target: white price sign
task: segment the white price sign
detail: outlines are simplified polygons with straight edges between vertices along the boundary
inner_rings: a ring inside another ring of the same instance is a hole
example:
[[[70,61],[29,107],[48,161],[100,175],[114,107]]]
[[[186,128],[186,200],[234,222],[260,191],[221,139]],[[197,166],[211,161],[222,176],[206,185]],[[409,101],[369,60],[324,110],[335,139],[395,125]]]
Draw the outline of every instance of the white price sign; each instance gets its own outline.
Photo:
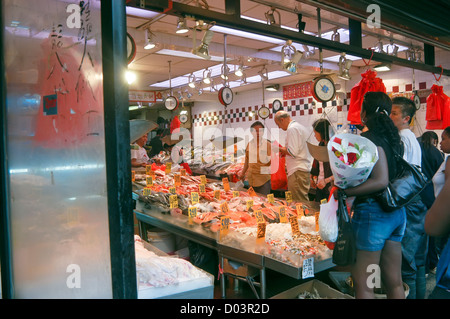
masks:
[[[302,279],[304,279],[314,277],[314,257],[313,257],[306,259],[303,261],[302,274]]]

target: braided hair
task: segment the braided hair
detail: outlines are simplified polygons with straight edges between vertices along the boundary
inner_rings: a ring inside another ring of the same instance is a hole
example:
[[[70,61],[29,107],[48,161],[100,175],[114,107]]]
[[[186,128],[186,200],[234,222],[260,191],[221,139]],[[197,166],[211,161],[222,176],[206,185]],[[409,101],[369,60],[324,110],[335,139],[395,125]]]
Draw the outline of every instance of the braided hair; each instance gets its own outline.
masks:
[[[378,136],[382,137],[388,140],[392,146],[394,150],[403,155],[403,144],[398,130],[389,116],[392,109],[392,102],[388,95],[382,92],[366,92],[362,105],[361,114],[365,114],[365,124],[371,132]]]

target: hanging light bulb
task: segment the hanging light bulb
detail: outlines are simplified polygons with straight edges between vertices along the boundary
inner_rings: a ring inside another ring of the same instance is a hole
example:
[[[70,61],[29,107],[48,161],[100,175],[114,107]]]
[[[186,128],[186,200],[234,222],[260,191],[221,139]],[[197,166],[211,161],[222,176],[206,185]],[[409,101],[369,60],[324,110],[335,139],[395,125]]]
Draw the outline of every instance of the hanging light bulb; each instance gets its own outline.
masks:
[[[145,42],[144,49],[148,50],[149,49],[153,49],[156,45],[153,40],[153,35],[148,27],[146,30],[145,28]]]
[[[331,36],[331,40],[336,42],[340,42],[340,32],[339,34],[338,29],[335,29],[332,35]]]
[[[198,56],[208,60],[212,58],[209,54],[209,44],[211,41],[214,34],[214,32],[210,30],[206,30],[202,40],[202,42],[200,46],[192,50],[192,53]]]
[[[178,34],[182,34],[188,32],[189,30],[186,24],[186,19],[182,17],[179,17],[178,20],[177,24],[177,28],[176,33]]]
[[[239,77],[242,77],[244,73],[243,72],[243,64],[241,63],[235,72],[235,75]]]
[[[196,79],[193,73],[192,72],[189,76],[188,81],[188,86],[192,88],[195,88],[196,84],[195,82]]]
[[[392,39],[386,49],[388,51],[386,52],[388,55],[397,56],[398,54],[399,47],[395,44],[394,43]]]
[[[221,78],[225,80],[228,80],[228,75],[230,71],[228,66],[222,65],[221,70]]]
[[[266,67],[264,65],[263,69],[258,72],[258,73],[260,76],[262,81],[267,81],[268,79],[268,75]]]
[[[377,45],[376,43],[374,50],[375,49],[376,52],[385,54],[386,53],[383,48],[383,44],[380,38],[378,43],[377,41]]]
[[[352,60],[348,59],[345,57],[345,53],[342,53],[339,59],[339,64],[338,62],[339,68],[339,73],[338,77],[344,80],[350,80],[351,78],[349,72],[350,69],[352,64]]]
[[[126,71],[125,76],[126,79],[128,84],[131,84],[135,82],[136,78],[136,74],[134,72],[130,71]]]
[[[203,73],[203,82],[206,84],[210,84],[211,82],[211,70],[207,69],[205,69]]]

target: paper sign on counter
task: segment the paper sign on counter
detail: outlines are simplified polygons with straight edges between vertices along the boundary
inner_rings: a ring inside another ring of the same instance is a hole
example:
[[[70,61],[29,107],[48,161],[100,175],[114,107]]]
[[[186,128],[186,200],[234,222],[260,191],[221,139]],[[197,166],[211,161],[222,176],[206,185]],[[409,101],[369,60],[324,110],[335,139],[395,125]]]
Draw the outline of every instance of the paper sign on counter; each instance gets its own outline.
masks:
[[[181,175],[179,174],[175,174],[174,177],[174,185],[177,186],[181,186]]]
[[[199,201],[199,193],[197,192],[192,192],[191,195],[191,201],[192,205],[194,205],[198,203]]]
[[[257,196],[255,191],[254,191],[253,187],[250,187],[248,190],[249,197],[250,196],[252,197]]]
[[[257,228],[257,233],[256,235],[257,241],[265,241],[266,228],[266,224],[265,222],[259,223],[258,221]]]
[[[151,195],[151,188],[147,187],[144,187],[143,190],[143,194],[144,196],[148,196]]]
[[[166,163],[165,173],[167,174],[171,173],[171,167],[172,163],[171,162],[167,162],[169,163]]]
[[[230,219],[230,217],[228,216],[222,216],[220,219],[220,236],[223,236],[227,234],[229,229]]]
[[[285,194],[285,196],[287,203],[291,203],[292,201],[292,195],[291,191],[286,191]]]
[[[200,178],[200,183],[202,184],[206,184],[207,182],[206,176],[205,175],[201,175]]]
[[[190,206],[188,209],[188,214],[189,224],[193,224],[193,219],[196,217],[197,213],[197,207],[193,206]]]
[[[214,193],[214,198],[218,200],[220,200],[220,190],[215,190]]]
[[[135,180],[135,171],[132,171],[131,174],[132,182],[136,181]]]
[[[298,217],[304,216],[304,212],[303,205],[299,203],[297,203],[296,206],[296,210]]]
[[[153,185],[153,177],[150,176],[146,176],[146,183],[147,187],[152,187]]]
[[[172,194],[176,194],[176,187],[170,187],[169,189],[169,193]]]
[[[279,213],[280,223],[286,223],[288,222],[285,210],[285,206],[281,206],[279,209]]]
[[[265,223],[265,220],[262,214],[261,210],[256,210],[254,214],[258,224],[261,223]]]
[[[221,211],[223,214],[227,214],[229,211],[228,205],[227,202],[225,202],[220,205]]]
[[[186,169],[181,169],[180,174],[181,172],[181,176],[186,176]]]
[[[303,261],[302,274],[302,279],[304,279],[314,277],[314,257],[313,257],[306,259]]]
[[[320,213],[318,212],[316,212],[315,215],[315,231],[318,232],[319,230],[319,217]]]
[[[230,190],[230,187],[228,177],[227,179],[226,177],[222,179],[222,181],[224,189],[226,192]]]
[[[205,193],[206,189],[205,191],[205,184],[200,184],[199,187],[199,193],[201,194]]]
[[[247,200],[246,203],[247,210],[248,210],[253,207],[253,202],[254,204],[253,200]]]
[[[169,199],[170,205],[171,210],[173,208],[178,208],[178,196],[176,195],[170,195]]]
[[[146,170],[146,175],[147,175],[151,174],[149,173],[152,172],[151,165],[147,165],[145,166]]]
[[[274,195],[272,194],[268,194],[267,197],[268,202],[272,204],[274,203]]]
[[[233,191],[233,198],[239,197],[240,196],[240,192],[238,191]]]
[[[299,235],[300,233],[298,222],[298,220],[296,216],[291,216],[289,219],[291,226],[291,230],[293,235]]]

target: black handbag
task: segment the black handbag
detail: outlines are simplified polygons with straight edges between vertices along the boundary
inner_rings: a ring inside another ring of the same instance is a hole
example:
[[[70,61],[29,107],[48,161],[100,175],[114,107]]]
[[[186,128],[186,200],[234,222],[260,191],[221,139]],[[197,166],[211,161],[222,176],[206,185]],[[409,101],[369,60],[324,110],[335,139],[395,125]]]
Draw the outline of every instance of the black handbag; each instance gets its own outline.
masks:
[[[354,263],[356,259],[356,244],[351,221],[347,209],[346,200],[346,196],[344,192],[338,190],[338,207],[337,211],[338,225],[338,235],[333,252],[332,258],[332,262],[337,265],[342,266],[350,265]]]
[[[393,149],[394,154],[397,166],[397,173],[395,178],[391,180],[385,190],[377,194],[375,197],[378,202],[384,211],[389,212],[393,211],[407,205],[407,204],[411,202],[418,196],[428,183],[427,177],[423,174],[418,166],[409,163]]]

